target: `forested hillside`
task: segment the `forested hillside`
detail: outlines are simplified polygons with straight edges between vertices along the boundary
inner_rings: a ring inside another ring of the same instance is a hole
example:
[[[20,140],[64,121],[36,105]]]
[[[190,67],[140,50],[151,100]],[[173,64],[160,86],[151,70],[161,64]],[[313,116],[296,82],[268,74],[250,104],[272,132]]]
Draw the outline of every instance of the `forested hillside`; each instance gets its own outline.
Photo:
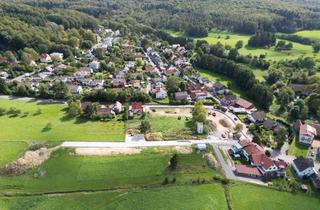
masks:
[[[169,28],[180,31],[198,31],[202,33],[206,30],[215,27],[227,29],[237,32],[246,33],[253,33],[260,29],[272,32],[292,32],[301,29],[316,29],[320,28],[320,18],[317,9],[308,6],[312,4],[302,5],[298,2],[287,2],[280,0],[230,0],[226,1],[216,0],[195,0],[191,1],[187,0],[130,0],[126,1],[122,0],[103,0],[99,1],[79,0],[72,1],[64,0],[57,1],[47,0],[33,1],[35,0],[19,0],[34,6],[44,7],[48,9],[57,8],[67,8],[81,11],[96,17],[104,17],[110,22],[116,22],[129,23],[139,28],[139,24],[159,28]]]

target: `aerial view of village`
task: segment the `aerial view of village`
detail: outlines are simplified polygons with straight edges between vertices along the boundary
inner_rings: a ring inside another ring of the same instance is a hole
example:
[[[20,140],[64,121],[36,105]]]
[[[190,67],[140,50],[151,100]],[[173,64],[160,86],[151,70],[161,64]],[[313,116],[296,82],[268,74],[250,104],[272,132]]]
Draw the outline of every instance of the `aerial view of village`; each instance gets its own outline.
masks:
[[[208,0],[169,0],[92,0],[2,0],[0,7],[0,210],[49,210],[53,209],[78,210],[122,209],[245,210],[320,210],[320,6],[319,1],[289,0],[232,0],[228,1]]]

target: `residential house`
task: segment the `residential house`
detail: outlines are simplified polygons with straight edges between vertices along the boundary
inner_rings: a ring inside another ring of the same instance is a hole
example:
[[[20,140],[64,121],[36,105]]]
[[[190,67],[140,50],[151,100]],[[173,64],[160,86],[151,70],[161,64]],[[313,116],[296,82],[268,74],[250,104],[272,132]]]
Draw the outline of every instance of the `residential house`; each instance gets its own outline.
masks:
[[[155,98],[158,99],[162,99],[167,98],[167,92],[162,88],[156,88],[155,91]]]
[[[90,68],[94,71],[98,71],[100,68],[100,62],[96,60],[92,61],[89,65],[89,69]]]
[[[253,109],[255,108],[254,104],[253,104],[246,100],[241,98],[239,98],[235,103],[236,106],[249,110]]]
[[[278,122],[270,119],[268,119],[263,122],[263,127],[267,130],[272,130],[276,128],[279,124]]]
[[[262,175],[258,168],[246,165],[236,165],[235,174],[239,176],[241,176],[253,178],[261,178]]]
[[[196,100],[205,100],[208,96],[208,92],[204,90],[192,90],[191,92],[190,90],[190,95],[191,99],[195,101]]]
[[[248,114],[248,119],[253,123],[263,123],[265,121],[266,117],[266,113],[263,111],[256,111],[258,112],[254,112],[250,114]]]
[[[50,55],[46,53],[42,53],[40,56],[40,61],[43,63],[48,63],[52,62],[51,56]]]
[[[190,101],[191,99],[187,92],[176,92],[175,95],[175,100],[179,102],[186,101]]]
[[[70,88],[70,92],[73,94],[81,94],[83,92],[83,88],[81,86],[75,85],[71,85]]]
[[[215,82],[212,86],[212,91],[215,95],[216,94],[222,95],[228,92],[225,86],[219,82]]]
[[[291,84],[291,87],[296,94],[302,96],[309,96],[313,91],[313,90],[310,86],[303,84]]]
[[[306,124],[302,124],[299,129],[299,143],[307,145],[311,145],[314,139],[314,138],[317,134],[317,132],[315,128],[310,125]]]
[[[109,107],[105,105],[101,105],[97,110],[97,116],[101,118],[109,117],[115,114],[110,107]]]
[[[126,80],[124,79],[113,79],[111,82],[113,87],[119,88],[120,87],[124,87],[126,83]]]
[[[123,107],[121,103],[118,101],[113,105],[112,109],[116,114],[121,113],[123,111]]]
[[[143,111],[143,107],[141,102],[132,102],[130,108],[129,106],[129,111],[133,113],[134,114],[141,113]]]
[[[314,163],[312,159],[310,158],[299,157],[295,159],[294,158],[292,165],[292,167],[296,175],[300,178],[305,178],[309,177],[314,174],[316,174],[316,172],[314,168]]]
[[[10,75],[6,72],[2,71],[0,73],[0,78],[3,79],[7,79],[9,76]]]
[[[234,106],[237,99],[238,98],[234,95],[225,95],[220,101],[221,105],[224,106],[228,106],[226,107],[230,106]]]
[[[168,76],[179,76],[180,75],[180,71],[175,67],[172,66],[168,68],[165,70],[165,75]]]
[[[139,80],[133,80],[129,81],[129,84],[132,88],[137,89],[141,88],[141,81]]]
[[[198,80],[199,83],[202,84],[206,84],[210,82],[210,80],[206,77],[199,77]]]

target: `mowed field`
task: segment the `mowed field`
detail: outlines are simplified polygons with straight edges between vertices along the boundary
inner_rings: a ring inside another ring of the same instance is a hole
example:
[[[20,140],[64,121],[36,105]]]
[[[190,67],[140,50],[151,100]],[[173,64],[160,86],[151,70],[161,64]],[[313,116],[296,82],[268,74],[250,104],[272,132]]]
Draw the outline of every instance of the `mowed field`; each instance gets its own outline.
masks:
[[[14,100],[0,99],[0,107],[4,108],[8,111],[11,107],[21,110],[21,113],[16,116],[6,114],[6,115],[0,117],[1,132],[0,133],[0,141],[31,141],[35,142],[40,141],[62,141],[67,140],[71,141],[75,140],[92,141],[124,141],[124,122],[115,120],[105,121],[89,121],[82,119],[77,119],[68,117],[67,112],[67,105],[63,104],[38,104],[40,103],[21,100]]]
[[[305,31],[300,31],[295,33],[296,35],[312,39],[318,41],[320,41],[320,30],[303,30]]]
[[[192,186],[176,186],[164,187],[142,190],[137,190],[113,192],[106,192],[82,194],[58,196],[38,196],[19,198],[10,198],[0,199],[0,210],[19,209],[23,209],[38,210],[42,209],[53,210],[51,209],[68,210],[72,209],[83,210],[91,209],[98,210],[112,210],[116,209],[121,210],[125,210],[129,209],[136,210],[148,210],[152,209],[163,210],[179,209],[190,210],[198,209],[205,210],[211,210],[215,209],[224,210],[228,209],[222,186],[215,184],[206,184],[208,185]]]
[[[16,177],[0,176],[0,193],[17,193],[22,192],[27,193],[62,192],[67,191],[94,190],[124,188],[140,186],[161,185],[165,177],[171,178],[176,177],[176,183],[191,183],[191,179],[203,178],[210,180],[215,173],[219,176],[220,173],[207,167],[206,163],[201,154],[194,153],[190,154],[178,154],[178,169],[175,171],[168,170],[168,163],[173,153],[162,153],[153,151],[151,152],[145,151],[141,154],[116,156],[78,156],[73,154],[72,150],[64,149],[55,152],[50,159],[40,166],[21,175]],[[44,176],[39,178],[35,178],[36,171],[41,171],[46,172]]]
[[[0,168],[4,167],[6,164],[13,160],[23,152],[28,146],[29,145],[25,142],[11,142],[6,141],[2,142],[0,140]]]
[[[289,51],[277,51],[272,47],[268,49],[258,48],[250,48],[245,46],[247,44],[250,37],[249,35],[243,35],[230,32],[223,31],[217,30],[213,30],[215,31],[211,31],[207,37],[195,39],[198,40],[206,40],[210,44],[216,44],[218,41],[224,45],[229,45],[233,48],[237,42],[241,40],[243,41],[244,47],[239,50],[239,53],[243,55],[247,55],[251,54],[253,56],[266,55],[266,59],[269,60],[276,61],[288,59],[295,59],[302,56],[307,56],[311,57],[320,58],[319,53],[314,55],[313,51],[312,46],[308,45],[304,45],[299,43],[293,42],[293,49]]]
[[[284,192],[282,192],[268,188],[247,184],[236,184],[235,186],[231,186],[230,189],[232,204],[233,208],[237,210],[298,210],[302,210],[306,209],[311,210],[318,210],[320,205],[320,199],[318,198],[305,196],[301,194],[295,194]]]

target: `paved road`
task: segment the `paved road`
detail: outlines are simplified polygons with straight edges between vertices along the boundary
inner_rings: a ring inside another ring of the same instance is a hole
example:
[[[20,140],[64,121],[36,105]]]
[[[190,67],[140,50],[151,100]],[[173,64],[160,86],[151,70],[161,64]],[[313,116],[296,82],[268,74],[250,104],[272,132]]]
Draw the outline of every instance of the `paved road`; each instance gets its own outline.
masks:
[[[96,142],[70,141],[66,141],[61,144],[62,147],[77,148],[75,147],[90,148],[115,148],[134,147],[146,147],[177,146],[190,146],[196,144],[202,143],[209,144],[231,145],[234,143],[223,140],[213,139],[208,139],[206,140],[188,140],[166,141],[148,141],[126,142]]]
[[[219,149],[217,144],[212,144],[214,151],[221,166],[224,171],[225,175],[227,179],[237,179],[237,178],[234,174],[231,167],[226,163]]]

